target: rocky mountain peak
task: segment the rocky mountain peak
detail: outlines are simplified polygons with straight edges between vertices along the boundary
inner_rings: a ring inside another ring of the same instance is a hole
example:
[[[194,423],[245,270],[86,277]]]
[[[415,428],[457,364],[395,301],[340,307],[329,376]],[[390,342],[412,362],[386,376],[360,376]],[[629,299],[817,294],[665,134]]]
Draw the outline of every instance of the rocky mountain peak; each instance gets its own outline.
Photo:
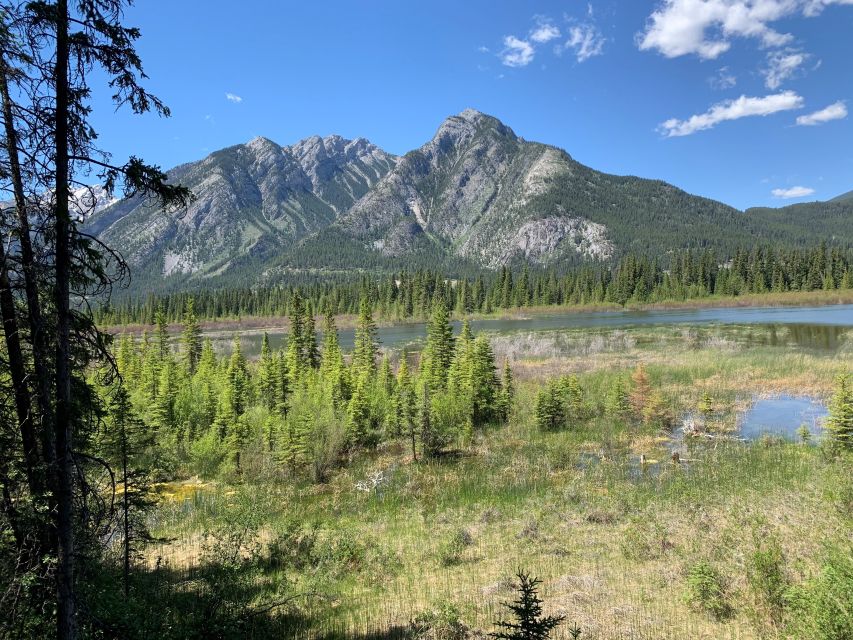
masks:
[[[432,153],[443,154],[466,147],[475,140],[486,138],[489,142],[507,140],[513,142],[518,141],[517,137],[511,129],[496,118],[469,108],[456,115],[450,116],[442,122],[433,138],[422,150],[428,154]]]
[[[268,138],[262,136],[258,136],[248,141],[244,146],[248,149],[255,152],[262,151],[269,151],[282,148],[281,146]]]

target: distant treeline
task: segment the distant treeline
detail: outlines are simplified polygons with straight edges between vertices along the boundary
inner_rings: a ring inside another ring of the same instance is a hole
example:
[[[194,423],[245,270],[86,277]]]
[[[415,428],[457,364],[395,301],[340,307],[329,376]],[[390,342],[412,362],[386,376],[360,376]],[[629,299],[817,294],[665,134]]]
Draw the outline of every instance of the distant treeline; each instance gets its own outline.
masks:
[[[735,296],[752,293],[846,289],[853,288],[852,254],[837,248],[829,250],[823,245],[809,249],[775,249],[761,246],[750,249],[740,249],[728,260],[709,250],[676,252],[663,261],[655,257],[627,255],[613,265],[583,265],[564,272],[524,267],[517,271],[509,268],[458,279],[447,273],[428,269],[329,281],[320,279],[273,287],[215,289],[183,292],[125,300],[96,312],[100,324],[154,323],[158,307],[170,322],[180,321],[188,299],[193,298],[197,315],[203,319],[288,315],[293,292],[298,289],[314,313],[356,314],[362,297],[369,299],[373,312],[386,319],[427,318],[434,299],[441,296],[456,313],[489,313],[495,310],[533,306],[643,303],[696,299],[711,296]]]

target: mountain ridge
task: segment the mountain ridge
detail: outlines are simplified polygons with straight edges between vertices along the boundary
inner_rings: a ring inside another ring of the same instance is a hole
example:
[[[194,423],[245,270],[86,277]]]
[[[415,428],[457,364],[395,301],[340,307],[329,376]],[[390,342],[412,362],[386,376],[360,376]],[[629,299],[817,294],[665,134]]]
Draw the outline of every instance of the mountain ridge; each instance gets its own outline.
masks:
[[[564,149],[518,137],[504,122],[471,108],[443,120],[431,140],[401,156],[391,155],[364,138],[346,139],[338,135],[312,136],[286,146],[263,137],[216,151],[201,160],[178,166],[168,174],[190,188],[198,198],[181,216],[166,216],[141,200],[120,201],[94,214],[87,223],[91,231],[124,254],[142,286],[153,289],[225,285],[231,281],[274,283],[295,269],[397,269],[406,264],[459,265],[490,269],[522,262],[544,267],[614,258],[627,252],[664,254],[676,249],[709,247],[728,252],[736,246],[761,242],[795,245],[814,240],[831,225],[836,225],[828,241],[853,237],[853,201],[741,211],[717,201],[693,195],[663,181],[601,173],[574,160]],[[797,219],[805,211],[813,220]]]

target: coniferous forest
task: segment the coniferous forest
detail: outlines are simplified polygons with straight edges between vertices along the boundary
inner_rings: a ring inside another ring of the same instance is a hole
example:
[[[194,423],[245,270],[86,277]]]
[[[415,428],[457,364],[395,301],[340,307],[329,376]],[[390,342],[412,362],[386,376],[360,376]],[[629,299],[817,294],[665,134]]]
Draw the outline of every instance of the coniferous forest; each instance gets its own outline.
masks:
[[[100,323],[116,325],[137,323],[153,325],[159,309],[169,322],[180,322],[188,299],[192,298],[196,315],[203,319],[288,316],[293,289],[298,289],[308,305],[318,314],[328,309],[334,314],[356,314],[363,299],[367,299],[373,312],[387,319],[428,318],[434,299],[441,297],[451,310],[461,315],[527,307],[644,304],[743,296],[749,294],[845,290],[853,287],[849,251],[820,245],[808,250],[765,247],[738,250],[731,256],[720,256],[711,251],[684,251],[663,260],[646,256],[626,256],[613,265],[582,266],[566,272],[506,268],[469,277],[438,271],[404,271],[383,276],[367,275],[351,279],[293,277],[290,286],[217,289],[185,292],[162,296],[136,296],[96,308],[95,316]]]
[[[363,640],[726,638],[850,640],[853,630],[853,321],[844,318],[853,282],[850,242],[835,236],[814,247],[750,246],[726,254],[696,250],[621,255],[545,268],[530,263],[460,271],[421,268],[414,260],[346,276],[293,270],[276,281],[225,289],[194,287],[154,296],[127,287],[133,268],[86,225],[98,203],[92,180],[113,201],[107,215],[143,201],[166,217],[187,211],[197,195],[135,155],[121,161],[100,145],[92,104],[105,90],[115,108],[167,117],[170,108],[150,92],[124,0],[0,1],[0,99],[2,103],[0,289],[0,638],[119,639],[353,638]],[[610,309],[646,305],[771,299],[780,308],[759,308],[725,322],[690,321],[485,331],[477,323],[485,315],[563,306],[612,320]],[[247,357],[237,330],[227,353],[215,347],[214,320],[253,317],[281,320],[287,335],[276,348],[264,333],[258,357]],[[382,339],[401,322],[423,322],[422,339],[399,348]],[[337,323],[354,324],[352,346],[342,344]]]

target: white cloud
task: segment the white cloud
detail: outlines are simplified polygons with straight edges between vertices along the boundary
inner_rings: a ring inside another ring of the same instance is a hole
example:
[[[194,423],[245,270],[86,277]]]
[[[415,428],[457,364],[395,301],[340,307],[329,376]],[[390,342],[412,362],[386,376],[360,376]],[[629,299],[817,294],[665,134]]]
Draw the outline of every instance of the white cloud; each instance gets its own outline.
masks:
[[[825,7],[835,4],[842,5],[853,5],[853,0],[806,0],[804,9],[803,11],[804,15],[811,17],[817,15],[822,12]]]
[[[487,47],[485,46],[481,46],[477,48],[480,53],[489,53],[490,51],[491,50]]]
[[[806,61],[809,55],[801,51],[786,49],[787,50],[768,52],[767,57],[768,66],[761,72],[765,77],[765,86],[770,89],[775,90],[785,81],[794,75]]]
[[[704,59],[714,59],[730,49],[732,39],[737,37],[757,39],[763,47],[779,47],[790,43],[794,37],[789,33],[781,33],[770,26],[774,22],[799,14],[808,17],[819,15],[829,5],[853,5],[853,0],[662,0],[660,5],[649,17],[644,31],[637,35],[637,44],[641,50],[656,50],[668,58],[692,54]]]
[[[766,47],[783,46],[793,38],[790,34],[779,33],[768,25],[794,13],[802,6],[804,0],[664,0],[662,5],[650,15],[644,32],[637,37],[640,50],[655,50],[671,58],[693,53],[704,59],[715,59],[730,48],[732,37],[756,38]]]
[[[603,54],[605,39],[599,30],[595,25],[587,23],[572,25],[569,31],[569,38],[562,46],[558,47],[557,52],[561,53],[566,50],[572,50],[574,53],[578,62],[583,62],[592,57]]]
[[[773,189],[771,193],[774,197],[784,199],[800,198],[815,194],[815,189],[809,187],[797,186],[787,188],[779,188]]]
[[[243,98],[233,93],[227,92],[225,96],[227,100],[233,103],[241,103],[243,100]]]
[[[708,83],[713,89],[720,90],[724,90],[732,88],[737,85],[737,78],[730,70],[728,66],[724,66],[718,70],[717,74],[708,78]]]
[[[534,58],[534,48],[529,42],[511,35],[504,38],[504,49],[500,55],[503,64],[510,67],[522,67],[526,66],[532,62]]]
[[[560,31],[556,26],[549,22],[543,20],[530,34],[530,40],[537,43],[543,44],[560,37],[561,35]]]
[[[804,102],[802,97],[791,91],[787,91],[762,97],[748,97],[744,95],[734,100],[727,100],[714,105],[704,113],[694,115],[684,121],[674,118],[668,120],[660,125],[659,130],[667,137],[687,136],[699,131],[710,129],[722,122],[753,116],[765,116],[783,111],[802,108]]]
[[[796,121],[797,125],[804,126],[813,126],[822,124],[831,121],[845,118],[848,114],[846,106],[844,102],[838,101],[818,111],[798,117]]]

